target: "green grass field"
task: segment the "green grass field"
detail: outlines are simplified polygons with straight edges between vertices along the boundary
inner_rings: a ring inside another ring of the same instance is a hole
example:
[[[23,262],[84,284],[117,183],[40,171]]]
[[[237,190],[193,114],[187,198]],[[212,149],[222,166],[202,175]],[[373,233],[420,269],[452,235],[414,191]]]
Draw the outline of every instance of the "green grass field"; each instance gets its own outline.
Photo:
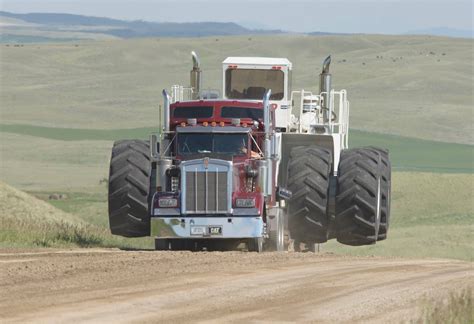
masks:
[[[458,172],[465,173],[474,171],[473,159],[474,155],[474,146],[470,145],[454,144],[410,138],[400,136],[371,133],[362,131],[350,130],[350,147],[356,147],[372,145],[388,148],[390,150],[392,163],[395,170],[402,170],[438,172]],[[72,141],[111,141],[121,139],[131,139],[135,138],[144,139],[148,138],[149,134],[158,130],[152,127],[129,129],[77,129],[57,128],[26,125],[0,125],[0,132],[25,135],[55,140]]]
[[[42,217],[24,218],[29,209],[0,208],[0,246],[107,246],[152,248],[152,239],[130,240],[111,236],[108,232],[106,185],[101,180],[107,179],[111,146],[114,140],[126,138],[147,138],[157,124],[161,89],[174,84],[188,84],[191,50],[198,50],[202,60],[206,87],[220,88],[221,62],[226,56],[255,55],[288,57],[294,64],[294,87],[316,90],[321,60],[329,53],[333,55],[332,72],[336,88],[347,88],[351,104],[350,147],[373,145],[390,148],[393,167],[392,224],[387,241],[369,247],[345,247],[333,241],[323,247],[324,251],[344,254],[416,257],[438,257],[472,260],[473,243],[474,193],[472,118],[473,88],[472,69],[473,40],[422,36],[382,36],[364,35],[315,37],[297,35],[224,37],[186,39],[159,39],[113,40],[70,43],[26,44],[22,47],[0,45],[0,180],[31,194],[56,208],[51,210],[43,204],[38,215],[46,212],[66,218],[73,217],[78,222],[47,221]],[[68,194],[65,200],[48,200],[49,193]],[[11,206],[19,204],[16,193],[5,196]]]
[[[356,247],[344,246],[333,241],[323,246],[323,251],[354,255],[370,255],[416,257],[432,257],[460,259],[474,261],[474,203],[473,199],[474,183],[474,174],[441,174],[410,172],[396,172],[392,180],[392,207],[391,226],[388,239],[372,246]]]
[[[332,54],[333,62],[331,68],[335,89],[347,88],[351,105],[351,125],[354,129],[448,142],[473,144],[472,132],[473,72],[472,68],[473,40],[423,36],[394,36],[362,35],[336,36],[271,35],[273,36],[217,37],[181,39],[166,38],[98,41],[48,44],[26,44],[22,47],[0,45],[0,52],[2,124],[22,124],[52,127],[106,129],[117,129],[150,127],[150,121],[157,117],[157,109],[161,101],[161,90],[175,84],[188,84],[191,64],[190,51],[195,49],[200,55],[204,72],[204,87],[221,89],[221,62],[228,56],[262,56],[287,57],[294,63],[293,88],[317,91],[321,62],[326,55]]]
[[[472,194],[474,174],[443,174],[412,172],[394,172],[393,177],[391,226],[388,239],[373,246],[359,247],[342,246],[333,240],[323,246],[323,251],[344,254],[371,256],[449,258],[473,261],[474,241],[473,207]],[[64,200],[48,200],[49,192],[33,190],[30,194],[53,205],[48,210],[50,214],[56,208],[56,213],[70,215],[81,221],[64,224],[47,222],[48,218],[41,219],[41,208],[45,208],[33,198],[22,210],[29,210],[35,205],[34,222],[25,222],[18,216],[15,220],[1,212],[0,218],[4,225],[0,231],[0,240],[3,246],[13,245],[18,246],[111,246],[126,248],[153,248],[152,238],[136,239],[128,239],[111,236],[108,232],[107,198],[105,185],[93,193],[81,192],[67,192],[68,198]],[[4,206],[12,206],[11,200],[2,201]],[[23,206],[16,201],[13,206]]]

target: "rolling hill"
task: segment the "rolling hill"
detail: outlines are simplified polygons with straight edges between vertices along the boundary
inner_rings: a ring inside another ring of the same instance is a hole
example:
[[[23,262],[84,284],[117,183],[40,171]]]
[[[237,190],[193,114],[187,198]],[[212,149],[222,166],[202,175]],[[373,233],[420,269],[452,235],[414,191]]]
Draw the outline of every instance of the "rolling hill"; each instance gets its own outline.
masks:
[[[275,35],[271,36],[243,36],[195,38],[159,38],[47,44],[26,44],[22,47],[2,45],[0,67],[2,71],[0,99],[2,106],[1,124],[22,124],[51,127],[113,129],[151,127],[157,124],[157,108],[161,101],[160,90],[175,84],[189,84],[190,50],[196,50],[200,55],[204,72],[204,88],[221,89],[221,62],[228,56],[264,56],[287,57],[294,63],[293,88],[317,91],[321,60],[329,53],[333,58],[332,70],[334,87],[347,89],[351,106],[351,128],[368,131],[447,142],[473,144],[472,127],[473,82],[472,73],[473,40],[423,36],[377,36],[373,35],[329,36]]]
[[[163,22],[129,21],[100,17],[58,13],[34,13],[20,14],[0,11],[0,19],[2,30],[0,37],[0,43],[33,43],[53,41],[71,41],[79,39],[128,38],[161,37],[194,37],[257,34],[273,34],[282,32],[275,30],[252,30],[231,22],[197,22],[181,23]]]

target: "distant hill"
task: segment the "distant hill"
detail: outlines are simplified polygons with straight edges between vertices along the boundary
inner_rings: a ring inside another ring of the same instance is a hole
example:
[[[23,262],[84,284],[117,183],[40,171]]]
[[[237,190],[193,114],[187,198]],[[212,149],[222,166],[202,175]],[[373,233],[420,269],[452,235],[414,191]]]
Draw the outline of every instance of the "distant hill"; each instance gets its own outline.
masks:
[[[194,37],[226,35],[267,34],[282,33],[280,30],[259,30],[249,29],[232,22],[201,22],[179,23],[160,22],[130,21],[120,20],[101,17],[93,17],[80,15],[56,13],[37,13],[19,14],[0,11],[0,18],[2,17],[19,20],[27,23],[39,25],[40,29],[47,31],[63,32],[70,31],[80,31],[87,34],[104,34],[122,38],[153,37]],[[15,25],[8,27],[3,27],[3,34],[8,34],[8,31],[14,29]]]
[[[406,33],[406,34],[413,35],[423,35],[444,36],[448,37],[467,38],[473,38],[474,36],[473,30],[466,30],[456,29],[445,27],[436,27],[434,28],[411,31]]]
[[[306,33],[307,35],[316,36],[333,35],[350,35],[350,33],[334,33],[328,32],[317,31],[313,32],[310,32]]]

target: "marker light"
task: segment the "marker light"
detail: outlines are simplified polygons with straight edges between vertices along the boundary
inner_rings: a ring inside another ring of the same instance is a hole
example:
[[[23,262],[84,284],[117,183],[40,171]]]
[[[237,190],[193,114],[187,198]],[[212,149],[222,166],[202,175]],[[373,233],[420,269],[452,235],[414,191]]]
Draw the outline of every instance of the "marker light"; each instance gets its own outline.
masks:
[[[206,127],[208,126],[208,122],[203,122],[203,126]]]
[[[212,123],[211,121],[211,126],[214,127],[218,124],[214,121]]]

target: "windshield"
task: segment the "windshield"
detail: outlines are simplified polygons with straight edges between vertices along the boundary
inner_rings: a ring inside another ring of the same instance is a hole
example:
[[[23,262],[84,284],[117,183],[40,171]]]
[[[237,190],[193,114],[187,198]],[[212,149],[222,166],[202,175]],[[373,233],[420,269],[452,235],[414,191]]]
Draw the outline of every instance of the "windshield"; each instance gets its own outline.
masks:
[[[248,134],[244,133],[234,134],[210,134],[182,133],[178,135],[178,154],[183,155],[210,154],[246,155],[245,154],[248,144]]]
[[[227,69],[226,72],[226,90],[225,88],[227,98],[232,99],[254,99],[261,100],[268,89],[272,89],[271,100],[282,100],[284,96],[284,72],[280,70],[267,70],[245,69]]]

